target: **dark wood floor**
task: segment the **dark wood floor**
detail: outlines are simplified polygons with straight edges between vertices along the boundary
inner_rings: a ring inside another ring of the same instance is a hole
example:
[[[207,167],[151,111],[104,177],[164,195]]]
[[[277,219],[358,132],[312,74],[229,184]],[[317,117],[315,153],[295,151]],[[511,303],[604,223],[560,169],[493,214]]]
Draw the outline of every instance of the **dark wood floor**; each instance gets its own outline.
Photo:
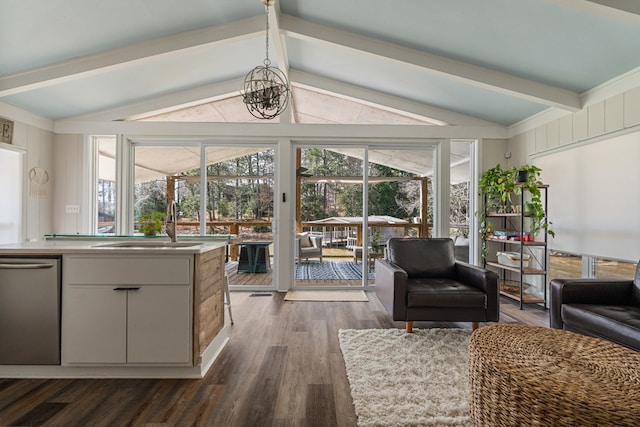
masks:
[[[284,294],[253,296],[245,292],[234,292],[231,297],[234,320],[230,341],[204,380],[136,380],[84,379],[72,380],[0,379],[0,426],[282,426],[356,426],[356,419],[336,332],[342,328],[402,328],[404,324],[392,322],[374,295],[370,294],[370,302],[284,302]],[[548,312],[536,306],[527,306],[521,312],[515,303],[503,300],[501,323],[520,323],[542,326],[548,326]],[[415,327],[471,327],[467,324],[440,324],[416,322]]]

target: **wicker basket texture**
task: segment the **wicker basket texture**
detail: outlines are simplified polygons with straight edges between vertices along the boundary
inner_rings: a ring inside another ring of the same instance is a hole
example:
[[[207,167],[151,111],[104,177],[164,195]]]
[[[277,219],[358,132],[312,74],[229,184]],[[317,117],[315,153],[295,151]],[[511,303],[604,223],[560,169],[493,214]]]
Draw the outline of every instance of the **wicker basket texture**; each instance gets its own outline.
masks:
[[[470,408],[473,421],[478,426],[640,426],[640,353],[606,341],[561,330],[520,325],[493,325],[476,330],[472,336],[469,347]]]

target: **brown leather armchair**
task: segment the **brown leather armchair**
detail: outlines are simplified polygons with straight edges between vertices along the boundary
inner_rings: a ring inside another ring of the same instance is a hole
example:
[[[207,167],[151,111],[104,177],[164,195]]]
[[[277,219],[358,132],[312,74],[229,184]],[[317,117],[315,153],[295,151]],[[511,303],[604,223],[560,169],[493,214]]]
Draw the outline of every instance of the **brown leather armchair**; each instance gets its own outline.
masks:
[[[589,336],[600,338],[625,346],[636,351],[640,351],[640,261],[636,269],[635,279],[554,279],[550,283],[551,288],[550,301],[550,327],[558,329],[563,329]]]
[[[498,275],[494,272],[455,260],[453,240],[448,238],[393,238],[388,241],[386,259],[376,260],[376,295],[395,321],[405,321],[407,332],[412,332],[413,321],[449,321],[472,322],[475,330],[478,326],[478,322],[499,321],[499,302]]]

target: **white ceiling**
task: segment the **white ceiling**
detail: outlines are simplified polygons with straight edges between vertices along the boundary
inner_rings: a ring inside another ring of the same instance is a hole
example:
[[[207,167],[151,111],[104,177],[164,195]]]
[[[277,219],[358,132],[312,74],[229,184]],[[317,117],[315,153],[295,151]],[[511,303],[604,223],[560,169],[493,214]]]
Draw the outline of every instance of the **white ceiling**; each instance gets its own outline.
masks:
[[[300,121],[333,123],[331,98],[315,102],[297,97],[302,93],[334,93],[390,106],[394,112],[403,111],[445,124],[496,124],[507,127],[549,108],[573,112],[581,108],[583,93],[640,67],[640,2],[636,0],[386,0],[280,0],[270,15],[272,34],[270,56],[273,62],[287,71],[295,88],[314,89],[294,95],[294,117]],[[118,120],[236,96],[244,75],[264,59],[264,8],[259,0],[112,0],[106,1],[66,0],[0,0],[0,101],[51,120],[92,118]],[[221,110],[213,120],[234,121]]]

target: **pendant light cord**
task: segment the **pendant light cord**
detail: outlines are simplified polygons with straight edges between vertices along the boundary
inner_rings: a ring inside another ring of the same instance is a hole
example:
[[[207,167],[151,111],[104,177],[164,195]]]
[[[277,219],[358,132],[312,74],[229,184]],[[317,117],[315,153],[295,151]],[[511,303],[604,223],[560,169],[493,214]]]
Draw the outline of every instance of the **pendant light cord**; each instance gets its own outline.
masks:
[[[269,59],[269,28],[270,30],[269,23],[269,2],[267,1],[265,5],[266,15],[266,41],[265,46],[266,56],[264,62],[265,67],[269,67],[271,65],[271,61]]]

